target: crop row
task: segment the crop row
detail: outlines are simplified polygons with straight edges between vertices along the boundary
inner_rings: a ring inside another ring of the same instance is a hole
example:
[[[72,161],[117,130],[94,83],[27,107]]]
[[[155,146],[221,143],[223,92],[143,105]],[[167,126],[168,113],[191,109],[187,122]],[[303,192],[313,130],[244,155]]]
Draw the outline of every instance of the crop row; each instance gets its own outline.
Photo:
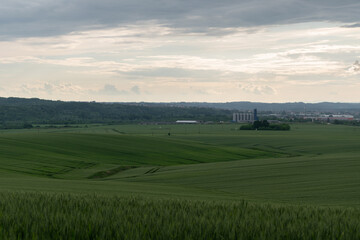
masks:
[[[308,207],[302,206],[283,206],[249,203],[245,201],[230,202],[208,201],[135,197],[124,197],[92,195],[35,193],[0,193],[0,239],[7,239],[360,239],[360,211],[356,209]]]

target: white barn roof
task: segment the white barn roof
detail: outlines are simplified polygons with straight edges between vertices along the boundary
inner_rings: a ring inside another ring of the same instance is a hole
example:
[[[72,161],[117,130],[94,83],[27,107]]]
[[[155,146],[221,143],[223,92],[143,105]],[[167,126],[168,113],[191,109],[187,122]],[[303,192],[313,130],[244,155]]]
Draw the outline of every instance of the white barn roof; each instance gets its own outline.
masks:
[[[191,124],[198,123],[198,121],[194,120],[177,120],[176,123]]]

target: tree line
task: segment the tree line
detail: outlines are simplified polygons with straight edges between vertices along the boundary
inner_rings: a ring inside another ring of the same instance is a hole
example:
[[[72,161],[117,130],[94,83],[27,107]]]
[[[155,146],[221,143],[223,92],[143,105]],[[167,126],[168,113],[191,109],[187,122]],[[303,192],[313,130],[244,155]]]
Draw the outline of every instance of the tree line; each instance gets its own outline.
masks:
[[[240,128],[240,130],[271,130],[286,131],[290,130],[290,125],[288,124],[283,123],[275,124],[271,124],[266,120],[256,120],[258,121],[254,121],[252,124],[242,125]]]
[[[205,121],[228,121],[231,117],[232,112],[228,110],[216,109],[201,107],[184,107],[162,106],[156,105],[150,106],[139,103],[135,104],[115,103],[83,102],[71,102],[55,101],[36,99],[12,98],[0,98],[0,128],[30,128],[32,124],[77,124],[106,123],[113,124],[117,123],[146,122],[172,122],[181,119]]]

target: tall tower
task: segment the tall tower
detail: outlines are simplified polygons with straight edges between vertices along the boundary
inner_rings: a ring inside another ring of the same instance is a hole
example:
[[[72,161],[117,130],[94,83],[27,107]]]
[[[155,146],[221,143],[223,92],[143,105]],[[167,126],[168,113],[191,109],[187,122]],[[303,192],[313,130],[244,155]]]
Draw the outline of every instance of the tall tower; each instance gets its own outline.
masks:
[[[253,112],[254,116],[254,121],[258,121],[257,113],[257,109],[255,108]]]

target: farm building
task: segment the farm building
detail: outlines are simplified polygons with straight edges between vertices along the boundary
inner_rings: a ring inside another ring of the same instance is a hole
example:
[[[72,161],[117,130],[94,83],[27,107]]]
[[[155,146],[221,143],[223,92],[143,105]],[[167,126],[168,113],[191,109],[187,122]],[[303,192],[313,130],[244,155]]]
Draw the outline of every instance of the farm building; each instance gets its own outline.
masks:
[[[258,120],[257,113],[257,109],[254,109],[253,112],[249,112],[233,113],[233,122],[252,122]]]
[[[198,121],[194,120],[177,120],[176,123],[179,124],[195,124],[200,123]]]

